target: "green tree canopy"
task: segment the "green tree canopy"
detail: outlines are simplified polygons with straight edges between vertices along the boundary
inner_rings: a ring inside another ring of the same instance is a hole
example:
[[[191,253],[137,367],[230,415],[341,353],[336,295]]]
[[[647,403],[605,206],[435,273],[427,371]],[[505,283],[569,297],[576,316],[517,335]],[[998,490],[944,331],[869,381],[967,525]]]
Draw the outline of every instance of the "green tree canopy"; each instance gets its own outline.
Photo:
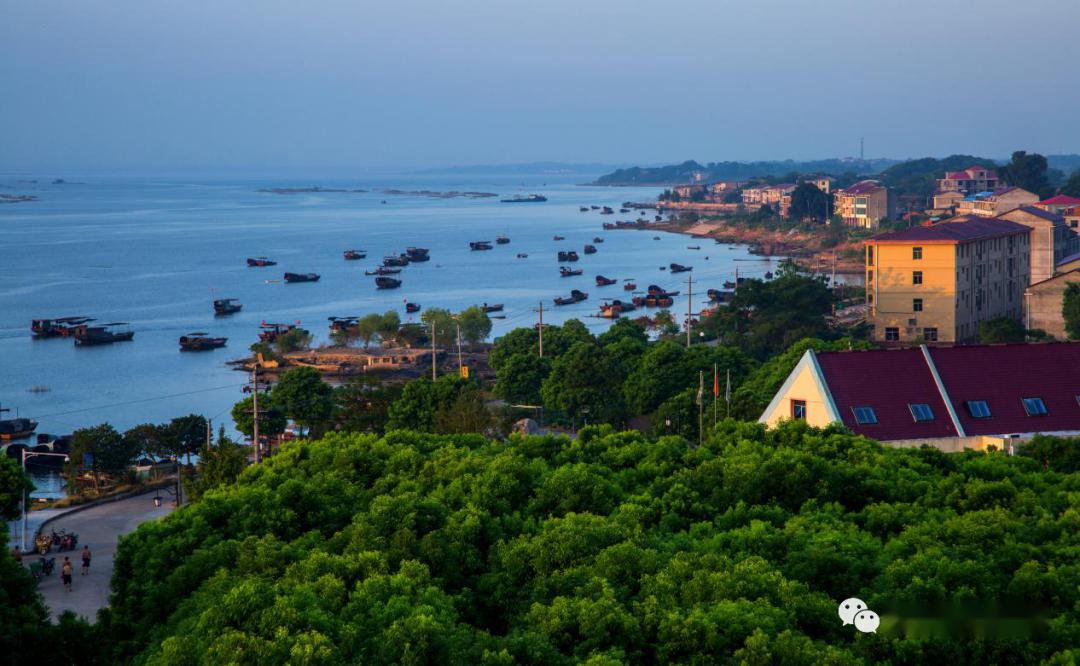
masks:
[[[116,476],[128,470],[138,453],[128,441],[108,423],[97,426],[75,430],[72,437],[69,459],[65,467],[71,487],[77,488],[76,477],[84,470],[91,471],[96,488],[100,486],[100,475],[105,474]]]
[[[1080,340],[1080,283],[1068,283],[1063,293],[1063,301],[1062,312],[1066,333],[1071,340]]]
[[[1080,198],[1080,169],[1078,169],[1072,173],[1068,179],[1062,186],[1059,193],[1069,196]]]
[[[536,405],[542,403],[541,388],[551,370],[551,359],[542,358],[532,353],[519,353],[511,356],[501,365],[494,388],[495,394],[512,404]]]
[[[551,372],[542,387],[541,394],[546,409],[566,413],[572,420],[583,419],[596,423],[619,423],[624,419],[625,409],[620,389],[623,378],[615,375],[601,347],[591,340],[577,342],[553,362]]]
[[[456,346],[456,324],[450,311],[443,308],[426,308],[421,315],[421,320],[425,326],[427,334],[430,335],[433,324],[435,330],[436,346],[447,350]]]
[[[318,371],[307,367],[292,368],[284,373],[271,391],[270,398],[274,406],[278,407],[287,417],[312,430],[315,434],[323,432],[332,416],[334,406],[333,389],[323,381]]]
[[[7,456],[1,456],[0,461],[0,518],[7,520],[14,520],[21,515],[21,503],[24,497],[33,490],[33,485],[28,476],[24,474],[19,463]]]
[[[998,168],[999,175],[1010,185],[1022,188],[1036,194],[1041,198],[1045,198],[1053,194],[1053,189],[1049,182],[1048,175],[1048,162],[1044,155],[1036,153],[1029,154],[1025,151],[1015,151],[1012,155],[1010,162],[1003,166]]]
[[[809,218],[823,220],[830,214],[833,208],[831,202],[831,195],[827,194],[811,183],[803,182],[798,185],[792,193],[789,214],[792,219],[799,220]]]
[[[487,313],[477,306],[473,306],[466,309],[459,314],[457,319],[460,326],[461,336],[464,343],[473,346],[487,339],[492,329],[492,323]]]
[[[390,405],[402,395],[401,385],[384,383],[378,376],[364,375],[336,389],[334,398],[335,402],[334,419],[336,429],[351,432],[383,432],[389,417]]]
[[[442,375],[434,381],[424,377],[406,383],[401,395],[389,408],[389,418],[386,426],[386,430],[402,430],[409,429],[427,432],[435,432],[436,415],[449,409],[456,403],[462,392],[476,390],[479,384],[473,379],[466,380],[454,375]]]
[[[260,438],[267,437],[275,437],[284,433],[287,426],[287,418],[282,408],[274,404],[269,394],[261,394],[259,401],[259,430]],[[253,437],[254,413],[254,399],[250,396],[233,405],[231,416],[237,430],[248,437]]]
[[[1021,343],[1025,341],[1025,329],[1020,323],[1010,317],[998,317],[980,323],[978,329],[978,338],[980,343],[984,344],[1007,343]]]

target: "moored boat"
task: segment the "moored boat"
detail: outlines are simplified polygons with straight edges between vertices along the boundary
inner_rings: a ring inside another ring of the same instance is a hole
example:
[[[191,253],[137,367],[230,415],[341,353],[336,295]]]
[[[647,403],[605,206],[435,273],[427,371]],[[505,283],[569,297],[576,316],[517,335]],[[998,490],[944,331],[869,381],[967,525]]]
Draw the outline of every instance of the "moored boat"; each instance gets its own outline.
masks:
[[[575,289],[572,289],[569,297],[556,297],[554,300],[555,305],[568,305],[586,300],[588,298],[588,294]]]
[[[350,249],[343,252],[344,259],[349,261],[356,260],[360,260],[365,259],[367,255],[366,252],[359,250],[352,250]]]
[[[597,275],[595,278],[596,285],[599,287],[612,285],[617,283],[617,279],[608,278],[602,275]]]
[[[606,206],[603,206],[601,210],[600,214],[607,215],[609,215],[614,214],[614,210],[610,207]]]
[[[526,253],[519,253],[515,256],[520,259],[523,258],[528,258],[528,254]]]
[[[594,254],[597,252],[597,248],[594,245],[588,244],[584,246],[584,254]]]
[[[122,322],[113,322],[95,326],[84,325],[76,327],[73,337],[77,346],[88,346],[133,340],[134,331],[128,328],[129,324]]]
[[[285,272],[283,278],[286,283],[317,282],[321,276],[315,273],[305,273],[301,274],[297,273]]]
[[[605,240],[601,237],[594,237],[593,239],[593,243],[603,243],[604,241]]]
[[[499,312],[503,310],[504,306],[503,304],[489,304],[485,302],[480,307],[481,310],[486,313]]]
[[[579,257],[575,251],[558,251],[558,261],[563,262],[575,262],[579,260]]]
[[[590,209],[586,206],[580,206],[579,209],[580,212],[588,212],[589,210]]]
[[[31,327],[33,337],[39,339],[54,337],[70,337],[75,327],[85,324],[94,320],[88,317],[64,317],[55,319],[33,319]]]
[[[401,273],[401,268],[391,268],[380,266],[373,270],[365,271],[365,275],[369,276],[382,275],[382,276],[389,275],[393,275]]]
[[[213,300],[213,307],[216,315],[227,315],[236,313],[241,311],[242,305],[237,299],[233,298],[223,298]]]
[[[407,313],[415,313],[420,311],[421,305],[417,303],[407,302],[405,304],[405,309]]]
[[[293,330],[298,328],[298,324],[274,323],[261,322],[260,325],[260,331],[258,335],[260,341],[265,342],[272,343],[276,341],[278,337]],[[303,329],[299,329],[306,333],[307,331]]]
[[[382,263],[383,267],[402,267],[407,266],[410,262],[409,257],[405,254],[401,254],[397,255],[388,255],[383,258]]]
[[[405,255],[410,262],[424,262],[430,260],[428,248],[412,247],[411,246],[406,248]]]
[[[247,265],[250,267],[263,267],[274,266],[278,263],[269,259],[265,257],[258,257],[254,258],[247,258]]]
[[[500,234],[500,235],[496,236],[495,243],[500,245],[505,244],[510,244],[510,239],[508,236]]]
[[[391,289],[400,287],[402,283],[401,280],[389,277],[381,276],[375,278],[375,282],[377,289]]]
[[[556,235],[554,236],[553,237],[553,241],[560,241],[565,240],[565,237],[564,236]]]
[[[493,250],[491,242],[487,241],[473,241],[469,243],[470,250],[475,251]]]
[[[545,202],[548,200],[545,196],[537,194],[531,194],[526,196],[518,195],[508,198],[499,200],[503,203],[536,203]]]
[[[676,263],[671,263],[669,266],[671,273],[677,273],[693,271],[691,266],[686,266]]]
[[[634,291],[637,287],[636,283],[631,280],[627,280],[623,286],[624,290],[630,292]]]
[[[583,274],[583,269],[571,269],[564,266],[559,268],[561,277],[568,277],[579,276]]]
[[[179,338],[180,351],[207,351],[225,346],[228,338],[224,337],[210,337],[206,332],[193,332]]]
[[[37,428],[38,422],[32,419],[19,417],[11,419],[0,419],[0,440],[6,440],[19,439],[30,436]],[[4,409],[0,409],[0,415],[9,410]]]

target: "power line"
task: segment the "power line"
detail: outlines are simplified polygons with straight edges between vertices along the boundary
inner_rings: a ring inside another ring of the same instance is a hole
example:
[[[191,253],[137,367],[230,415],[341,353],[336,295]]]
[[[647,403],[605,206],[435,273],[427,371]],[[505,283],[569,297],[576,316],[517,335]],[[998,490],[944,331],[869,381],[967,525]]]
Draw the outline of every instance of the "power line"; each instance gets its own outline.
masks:
[[[192,395],[230,388],[242,388],[243,385],[230,384],[226,386],[222,386],[166,395],[147,398],[78,409],[41,415],[34,415],[32,418],[38,419],[49,418],[71,414],[123,406]]]

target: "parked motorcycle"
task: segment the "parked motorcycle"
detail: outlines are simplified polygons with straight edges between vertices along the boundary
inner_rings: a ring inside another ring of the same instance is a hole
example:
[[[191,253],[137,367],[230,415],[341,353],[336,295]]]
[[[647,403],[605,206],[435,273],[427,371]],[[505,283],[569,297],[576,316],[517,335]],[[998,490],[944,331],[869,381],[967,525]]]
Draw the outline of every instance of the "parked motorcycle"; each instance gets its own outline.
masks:
[[[35,542],[36,550],[42,555],[48,553],[53,543],[53,537],[49,535],[40,534],[36,537]]]
[[[62,552],[66,550],[75,550],[77,545],[78,535],[74,533],[69,533],[64,530],[58,532],[54,530],[51,535],[52,541],[58,545],[58,550]]]

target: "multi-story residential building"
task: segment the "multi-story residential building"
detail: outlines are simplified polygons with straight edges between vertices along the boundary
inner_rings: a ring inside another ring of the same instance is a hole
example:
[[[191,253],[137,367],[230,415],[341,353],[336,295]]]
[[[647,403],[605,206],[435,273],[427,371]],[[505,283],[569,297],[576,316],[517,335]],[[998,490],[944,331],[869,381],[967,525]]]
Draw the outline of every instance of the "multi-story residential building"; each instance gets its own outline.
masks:
[[[1060,215],[1063,215],[1072,209],[1080,206],[1080,198],[1062,194],[1038,202],[1032,205],[1038,208]]]
[[[798,179],[802,182],[809,183],[813,185],[823,192],[827,194],[833,190],[836,179],[830,176],[824,175],[804,175]]]
[[[742,192],[743,204],[749,207],[759,207],[764,205],[768,205],[774,208],[778,208],[785,194],[789,194],[794,191],[796,185],[789,183],[773,185],[760,185],[744,188]]]
[[[1049,279],[1055,274],[1057,265],[1066,257],[1080,251],[1080,238],[1074,230],[1070,228],[1062,216],[1033,206],[1022,206],[997,216],[999,220],[1004,219],[1030,227],[1033,231],[1031,235],[1031,275],[1030,280],[1032,284]]]
[[[919,226],[877,236],[865,242],[867,320],[873,325],[873,341],[895,344],[916,341],[951,343],[971,340],[976,337],[980,322],[1004,316],[1020,321],[1022,314],[1022,295],[1030,279],[1030,227],[1006,220],[969,216],[953,219],[930,226]]]
[[[961,171],[947,172],[944,178],[937,180],[937,192],[955,191],[968,195],[986,191],[993,191],[999,187],[999,179],[995,170],[977,166],[972,166]]]
[[[944,451],[984,450],[991,445],[1011,453],[1016,443],[1040,434],[1074,436],[1080,433],[1080,406],[1077,402],[1076,378],[1080,375],[1080,343],[1052,343],[936,347],[924,346],[899,350],[806,352],[758,420],[769,428],[784,420],[800,419],[817,428],[839,423],[857,433],[900,448],[929,445]]]
[[[836,190],[834,196],[835,215],[839,216],[846,226],[864,228],[875,228],[881,220],[895,217],[895,204],[888,188],[873,180],[864,180],[846,188]]]
[[[1039,329],[1058,339],[1068,339],[1064,324],[1063,305],[1064,290],[1071,284],[1080,284],[1080,269],[1074,269],[1043,281],[1031,284],[1025,291],[1025,327],[1029,329]]]
[[[722,197],[740,188],[744,183],[737,181],[717,181],[709,185],[708,188],[710,194],[715,197]]]
[[[672,193],[681,200],[689,200],[696,195],[700,196],[706,194],[706,186],[699,184],[688,184],[686,185],[680,185],[672,188]]]
[[[965,197],[958,202],[956,211],[957,215],[979,215],[987,217],[995,217],[1009,211],[1022,206],[1035,204],[1038,200],[1037,195],[1017,187],[1009,187],[1004,189],[992,192],[988,191],[978,192]]]

